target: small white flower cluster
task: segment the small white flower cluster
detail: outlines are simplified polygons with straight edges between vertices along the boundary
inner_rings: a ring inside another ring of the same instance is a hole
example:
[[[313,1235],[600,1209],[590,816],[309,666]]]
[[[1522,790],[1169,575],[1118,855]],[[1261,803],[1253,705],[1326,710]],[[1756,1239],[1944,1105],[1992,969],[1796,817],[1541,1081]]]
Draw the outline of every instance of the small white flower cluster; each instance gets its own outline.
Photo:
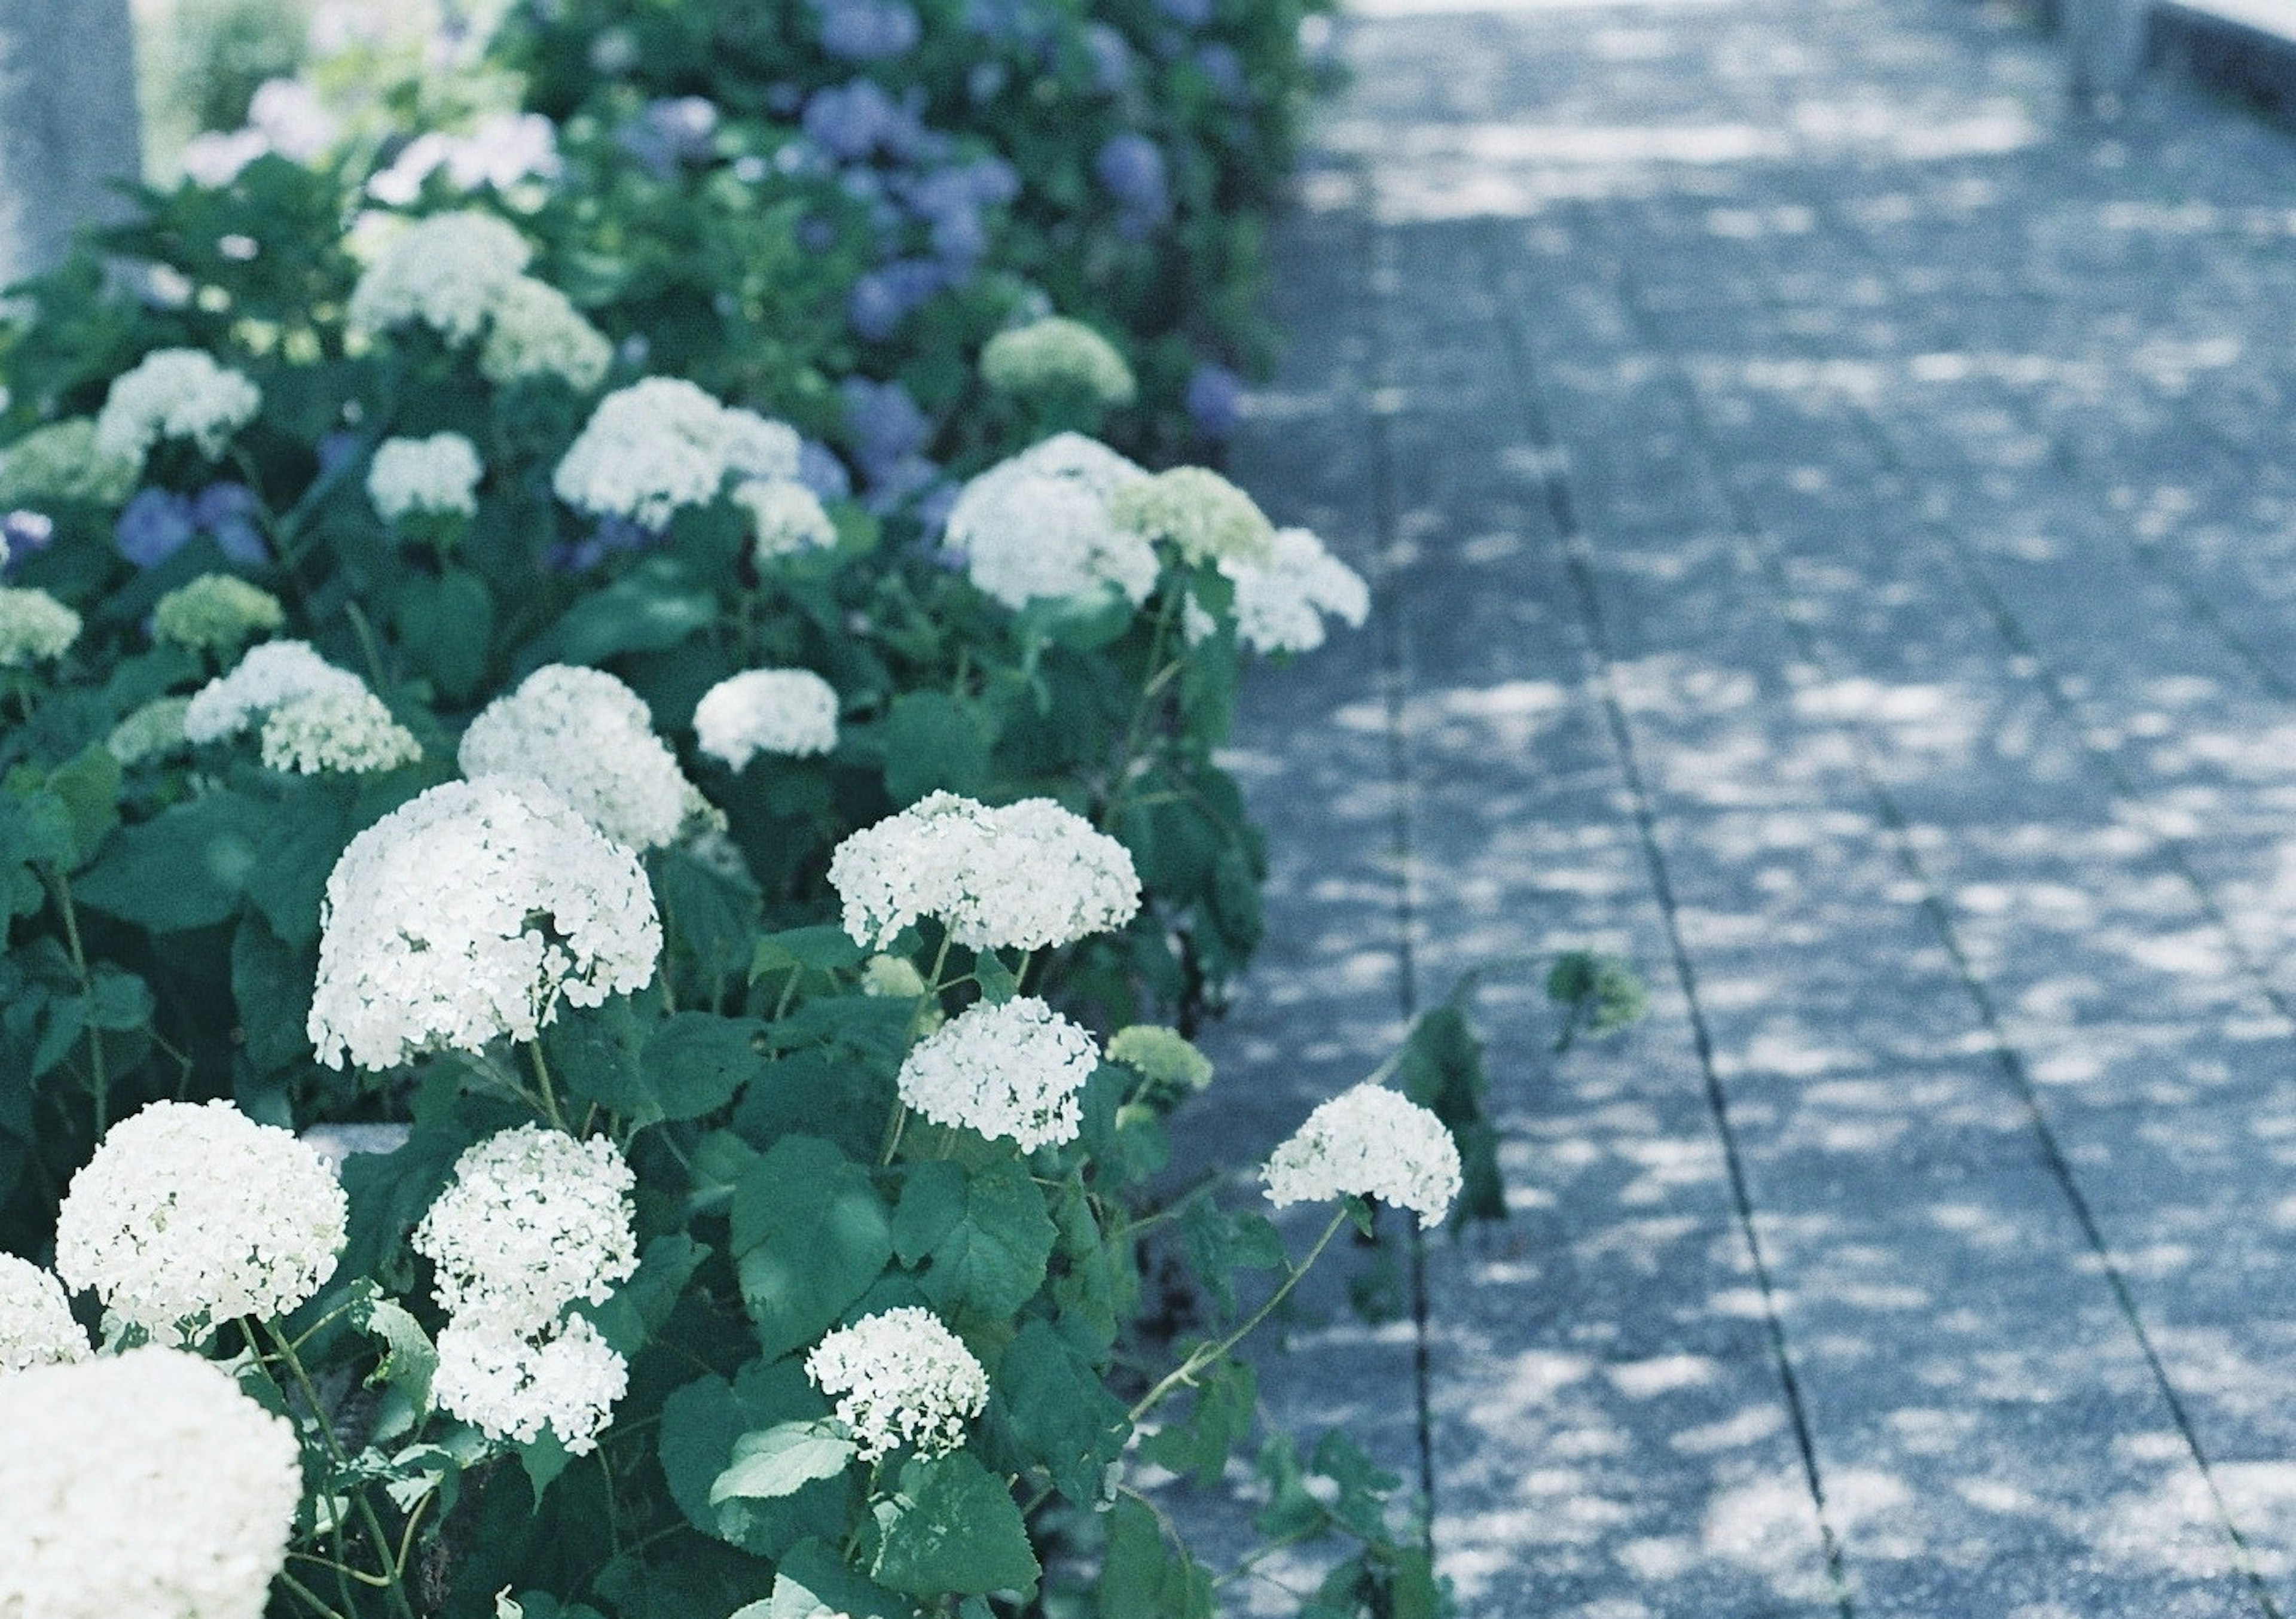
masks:
[[[226,1100],[194,1105],[161,1099],[111,1128],[87,1164],[73,1177],[59,1212],[56,1270],[72,1287],[94,1289],[110,1315],[165,1342],[191,1342],[217,1324],[238,1317],[277,1318],[302,1304],[332,1275],[347,1234],[348,1202],[319,1154],[286,1130],[256,1123]]]
[[[751,479],[735,485],[732,497],[750,514],[754,534],[753,556],[761,564],[777,557],[833,547],[839,533],[818,497],[808,486],[789,478]]]
[[[661,926],[645,873],[633,852],[604,837],[542,784],[517,777],[492,777],[431,788],[355,837],[331,874],[324,903],[316,985],[307,1029],[322,1064],[382,1070],[439,1047],[475,1052],[498,1035],[528,1041],[555,1015],[561,999],[586,1007],[649,983],[662,944]]]
[[[476,489],[484,472],[476,447],[463,434],[445,431],[422,439],[392,438],[377,447],[366,481],[370,501],[387,522],[398,522],[411,514],[473,516],[477,512]]]
[[[944,543],[964,555],[969,577],[984,593],[1017,612],[1033,600],[1070,600],[1095,596],[1111,586],[1136,607],[1152,593],[1160,568],[1151,541],[1114,521],[1110,502],[1119,491],[1147,481],[1146,472],[1094,440],[1063,432],[992,467],[967,483],[949,512]]]
[[[553,488],[565,503],[594,514],[624,516],[649,529],[663,528],[678,509],[706,504],[718,496],[729,475],[744,480],[795,480],[799,470],[800,442],[793,428],[746,410],[728,407],[692,383],[676,378],[648,378],[605,396],[554,472]]]
[[[87,1337],[72,1318],[62,1282],[48,1271],[15,1255],[0,1251],[0,1378],[37,1366],[80,1360],[89,1354]]]
[[[153,638],[196,651],[234,651],[255,635],[274,632],[285,623],[283,604],[270,593],[231,574],[209,572],[164,595],[154,606],[152,619]]]
[[[820,1391],[836,1401],[835,1416],[851,1432],[860,1459],[873,1462],[905,1446],[931,1456],[962,1446],[965,1425],[985,1409],[989,1388],[986,1371],[964,1344],[938,1317],[922,1307],[901,1305],[827,1334],[806,1357],[806,1374]]]
[[[0,1614],[13,1619],[123,1619],[127,1615],[262,1619],[273,1580],[283,1565],[303,1484],[299,1446],[288,1421],[260,1408],[211,1361],[172,1349],[148,1346],[116,1357],[26,1370],[0,1382]]]
[[[897,1082],[901,1102],[938,1124],[972,1130],[985,1138],[1013,1139],[1024,1151],[1073,1139],[1082,1127],[1078,1094],[1097,1067],[1101,1056],[1090,1034],[1034,997],[1018,997],[1000,1004],[978,1003],[916,1044],[902,1063]]]
[[[1276,530],[1272,555],[1264,562],[1224,558],[1218,567],[1234,583],[1237,636],[1243,645],[1261,653],[1304,653],[1320,646],[1325,639],[1324,614],[1334,616],[1352,628],[1361,628],[1370,611],[1369,589],[1362,577],[1327,550],[1312,532],[1300,527]],[[1192,626],[1191,641],[1203,638]]]
[[[468,210],[433,215],[411,226],[361,275],[349,300],[347,315],[353,328],[374,334],[410,322],[429,325],[450,346],[459,348],[474,341],[509,286],[519,279],[532,253],[517,229],[496,216]]]
[[[700,750],[738,772],[758,752],[799,756],[827,752],[837,745],[838,695],[833,686],[815,672],[801,668],[746,670],[718,683],[698,702],[693,723]]]
[[[202,744],[233,738],[277,709],[301,699],[324,695],[365,694],[368,689],[359,677],[328,663],[305,641],[288,640],[262,643],[250,649],[229,673],[209,682],[193,696],[183,716],[184,736],[193,744]]]
[[[203,350],[170,348],[151,352],[135,366],[114,380],[96,420],[96,446],[104,456],[140,466],[152,448],[161,440],[188,440],[209,460],[220,456],[230,437],[257,415],[262,398],[258,386],[239,372],[220,366]]]
[[[1274,528],[1249,495],[1216,472],[1197,465],[1174,468],[1123,489],[1111,498],[1111,514],[1119,525],[1145,539],[1169,543],[1186,563],[1237,562],[1265,565],[1274,557]]]
[[[1133,372],[1117,349],[1095,328],[1074,319],[1054,316],[993,335],[982,350],[980,366],[983,382],[998,391],[1027,396],[1072,392],[1086,395],[1107,407],[1129,405],[1137,394]]]
[[[591,392],[604,380],[613,357],[612,343],[583,316],[562,292],[544,282],[523,275],[507,285],[497,298],[478,364],[481,375],[501,387],[524,379],[557,376],[578,392]]]
[[[94,419],[75,416],[37,427],[0,451],[0,510],[62,502],[116,506],[129,497],[140,475],[141,457],[123,457],[104,453]]]
[[[1375,1084],[1366,1081],[1318,1105],[1298,1130],[1275,1150],[1264,1170],[1267,1196],[1275,1206],[1359,1195],[1416,1211],[1430,1225],[1442,1222],[1462,1187],[1462,1163],[1450,1132],[1432,1112]]]
[[[628,1362],[601,1338],[589,1320],[577,1316],[554,1334],[537,1339],[451,1320],[439,1334],[432,1394],[439,1406],[496,1438],[529,1444],[547,1426],[571,1456],[592,1452],[628,1383]]]
[[[1128,850],[1052,800],[1036,799],[994,809],[944,791],[844,839],[832,854],[828,877],[841,897],[845,931],[857,942],[881,948],[922,916],[939,917],[956,941],[974,949],[1012,948],[1030,950],[1060,945],[1124,925],[1139,908],[1140,883]]]
[[[488,185],[503,192],[528,178],[555,177],[561,170],[555,123],[541,113],[503,113],[486,118],[468,136],[429,130],[406,144],[390,167],[368,180],[368,193],[390,207],[404,207],[416,201],[427,178],[443,170],[451,187],[466,193]]]
[[[602,1304],[636,1268],[632,1171],[613,1143],[603,1138],[579,1139],[554,1129],[531,1123],[497,1132],[463,1151],[450,1181],[412,1234],[412,1245],[436,1267],[435,1295],[440,1306],[465,1326],[531,1336],[554,1328],[567,1306],[579,1300]]]
[[[563,1316],[575,1302],[603,1303],[636,1269],[632,1171],[612,1143],[601,1138],[581,1140],[537,1124],[504,1130],[466,1149],[457,1160],[452,1181],[412,1234],[412,1245],[435,1265],[435,1297],[451,1319],[438,1338],[439,1363],[432,1393],[441,1407],[497,1437],[531,1443],[547,1426],[574,1455],[587,1453],[627,1386],[627,1365],[585,1318]]]
[[[0,670],[60,659],[76,643],[84,624],[80,615],[46,591],[32,588],[0,587]]]
[[[326,691],[293,700],[273,710],[264,720],[260,735],[261,759],[266,768],[304,775],[334,772],[363,774],[383,772],[421,760],[422,752],[419,742],[372,692],[363,689]]]
[[[495,700],[471,722],[460,744],[459,764],[466,777],[518,776],[542,782],[606,835],[637,851],[650,850],[674,842],[685,820],[693,792],[670,751],[652,731],[648,706],[626,684],[605,671],[568,665],[546,665],[528,677],[514,691]]]

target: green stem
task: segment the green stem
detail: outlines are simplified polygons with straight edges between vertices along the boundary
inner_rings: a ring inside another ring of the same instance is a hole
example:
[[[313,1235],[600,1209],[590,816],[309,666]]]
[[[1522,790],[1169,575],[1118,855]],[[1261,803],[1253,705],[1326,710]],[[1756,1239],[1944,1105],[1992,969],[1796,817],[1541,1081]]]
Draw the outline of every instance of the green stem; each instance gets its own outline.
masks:
[[[1164,648],[1183,591],[1168,589],[1152,635],[1145,666],[1153,672],[1144,685],[1129,723],[1109,797],[1099,818],[1103,831],[1113,828],[1131,784],[1143,738],[1158,695],[1185,664],[1183,659],[1162,664]]]
[[[339,1471],[348,1474],[350,1461],[327,1418],[326,1408],[293,1344],[274,1323],[265,1321],[261,1327],[271,1338],[310,1409],[326,1449]],[[373,1542],[377,1557],[389,1572],[383,1587],[400,1619],[417,1619],[406,1590],[401,1572],[394,1560],[392,1542],[363,1485],[355,1485],[349,1492]]]
[[[38,867],[55,900],[64,927],[70,960],[84,998],[93,996],[93,982],[84,949],[68,877],[61,867],[45,864]],[[108,1130],[108,1072],[99,1030],[86,1030],[94,1105],[94,1131],[99,1140]]]
[[[278,1581],[319,1615],[330,1619],[347,1619],[346,1615],[329,1605],[308,1586],[283,1569],[276,1577]],[[349,1605],[346,1596],[346,1605]]]
[[[527,1048],[537,1081],[545,1113],[551,1122],[562,1131],[571,1132],[559,1105],[547,1064],[537,1040],[528,1043]]]

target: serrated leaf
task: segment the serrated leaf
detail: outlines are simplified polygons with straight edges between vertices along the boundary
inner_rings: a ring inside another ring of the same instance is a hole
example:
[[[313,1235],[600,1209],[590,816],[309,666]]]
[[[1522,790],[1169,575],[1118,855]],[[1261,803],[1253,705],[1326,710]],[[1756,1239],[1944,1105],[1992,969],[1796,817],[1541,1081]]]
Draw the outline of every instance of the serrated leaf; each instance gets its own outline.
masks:
[[[366,1306],[365,1328],[383,1342],[386,1347],[382,1360],[368,1384],[387,1383],[405,1393],[419,1414],[427,1414],[431,1408],[430,1391],[438,1363],[438,1352],[418,1321],[403,1306],[390,1299],[376,1297]]]
[[[745,1302],[767,1356],[779,1356],[814,1340],[875,1281],[894,1253],[890,1216],[866,1171],[826,1139],[792,1135],[778,1141],[741,1177],[731,1202],[732,1246]]]
[[[837,1476],[853,1459],[857,1452],[853,1440],[818,1420],[784,1423],[741,1435],[734,1442],[732,1462],[711,1484],[708,1498],[713,1508],[733,1499],[768,1500],[789,1496],[814,1480]]]
[[[1043,1196],[1022,1165],[1006,1159],[970,1172],[955,1163],[934,1161],[916,1165],[905,1186],[892,1227],[895,1247],[906,1264],[922,1267],[918,1286],[931,1302],[946,1310],[967,1308],[993,1318],[1010,1318],[1041,1287],[1058,1232],[1045,1207]]]
[[[1124,1405],[1110,1393],[1093,1366],[1048,1323],[1038,1319],[1025,1324],[999,1362],[996,1383],[1008,1425],[1024,1456],[1046,1468],[1056,1488],[1072,1502],[1090,1508],[1101,1501],[1107,1467],[1120,1455],[1130,1429]]]
[[[1106,1549],[1094,1591],[1097,1619],[1210,1619],[1215,1611],[1210,1574],[1181,1549],[1168,1549],[1155,1515],[1144,1503],[1128,1497],[1119,1500],[1109,1515]]]
[[[73,882],[75,902],[159,933],[184,931],[224,921],[236,911],[248,880],[266,858],[271,818],[261,805],[226,791],[169,807],[147,821],[121,830],[110,843],[102,858]]]
[[[1218,1482],[1236,1445],[1248,1436],[1258,1400],[1256,1375],[1249,1363],[1231,1357],[1224,1359],[1200,1378],[1188,1419],[1165,1427],[1144,1442],[1141,1453],[1158,1465],[1191,1478],[1199,1488],[1209,1489]]]
[[[839,925],[826,924],[786,930],[764,935],[756,941],[751,967],[752,980],[771,974],[804,970],[830,972],[858,965],[866,952]]]
[[[845,1565],[827,1543],[808,1540],[791,1547],[778,1561],[775,1583],[770,1598],[734,1615],[751,1614],[753,1619],[914,1619],[914,1606],[878,1586]]]
[[[934,691],[912,691],[897,695],[890,707],[884,732],[886,789],[896,803],[906,806],[941,790],[978,797],[988,785],[997,727],[994,713],[980,703]]]
[[[935,1459],[914,1459],[903,1467],[898,1492],[875,1508],[880,1542],[871,1574],[882,1585],[922,1598],[1033,1588],[1041,1572],[1022,1518],[1008,1486],[962,1449]]]
[[[765,1026],[759,1020],[723,1017],[705,1012],[682,1012],[657,1023],[647,1035],[643,1057],[643,1078],[658,1116],[673,1121],[698,1118],[727,1105],[764,1064],[758,1046]]]

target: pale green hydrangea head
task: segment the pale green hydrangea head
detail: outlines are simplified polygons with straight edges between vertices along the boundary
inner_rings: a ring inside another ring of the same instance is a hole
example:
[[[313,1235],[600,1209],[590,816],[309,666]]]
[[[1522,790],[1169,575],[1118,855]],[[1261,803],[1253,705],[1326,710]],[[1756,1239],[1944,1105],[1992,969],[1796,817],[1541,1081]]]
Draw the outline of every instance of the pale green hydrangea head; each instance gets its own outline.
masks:
[[[156,698],[144,703],[123,719],[106,739],[106,749],[124,767],[132,767],[189,745],[184,720],[192,701],[188,696],[174,695]]]
[[[153,612],[153,633],[156,639],[195,651],[236,652],[248,639],[282,629],[285,619],[281,603],[269,593],[233,575],[209,572],[161,596]]]
[[[1143,1098],[1168,1107],[1188,1094],[1206,1089],[1214,1075],[1213,1064],[1177,1030],[1159,1025],[1132,1025],[1119,1031],[1111,1039],[1107,1049],[1108,1060],[1130,1067],[1143,1078]]]
[[[984,348],[980,360],[982,378],[991,389],[1025,398],[1085,396],[1105,407],[1121,407],[1136,398],[1136,381],[1123,357],[1109,341],[1088,325],[1062,316],[1048,316],[1024,326],[996,333]]]
[[[80,615],[45,590],[28,588],[0,588],[0,669],[19,668],[61,658],[78,638],[83,622]]]
[[[124,503],[134,490],[140,469],[134,459],[105,453],[99,446],[96,423],[90,418],[72,418],[38,428],[0,450],[0,509],[65,501],[113,506]]]
[[[612,344],[554,286],[523,275],[505,285],[493,301],[491,321],[479,358],[479,370],[487,380],[501,387],[526,379],[556,376],[579,393],[593,390],[605,379],[612,359]]]
[[[1109,513],[1117,524],[1151,541],[1171,544],[1185,563],[1268,562],[1275,552],[1275,528],[1249,495],[1218,473],[1200,466],[1178,467],[1116,490],[1110,497]]]
[[[387,706],[371,692],[347,688],[320,692],[297,698],[271,711],[264,719],[260,737],[262,760],[266,768],[304,775],[328,773],[366,774],[385,771],[419,761],[423,752],[416,737],[398,722]]]

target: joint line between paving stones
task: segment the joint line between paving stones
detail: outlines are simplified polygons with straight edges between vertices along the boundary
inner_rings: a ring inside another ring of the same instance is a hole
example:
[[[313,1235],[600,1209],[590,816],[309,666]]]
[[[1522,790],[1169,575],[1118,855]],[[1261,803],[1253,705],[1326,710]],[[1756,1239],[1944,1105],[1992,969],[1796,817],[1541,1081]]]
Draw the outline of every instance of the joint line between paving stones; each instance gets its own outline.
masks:
[[[1619,687],[1609,632],[1595,586],[1591,546],[1580,526],[1541,392],[1496,269],[1496,245],[1486,232],[1479,258],[1526,440],[1538,456],[1538,482],[1561,547],[1585,633],[1597,694],[1628,792],[1637,837],[1661,920],[1674,971],[1684,994],[1705,1095],[1724,1158],[1734,1218],[1749,1252],[1762,1305],[1766,1329],[1817,1522],[1835,1608],[1842,1619],[1856,1619],[1841,1540],[1833,1530],[1808,1410],[1787,1342],[1772,1274],[1759,1234],[1751,1190],[1699,986],[1697,972],[1684,936],[1670,869],[1659,836],[1655,800],[1645,779]]]
[[[2220,1527],[2233,1549],[2234,1564],[2267,1619],[2285,1619],[2221,1490],[2201,1438],[2145,1325],[2135,1296],[2041,1104],[2024,1057],[2007,1031],[1994,999],[1962,942],[1941,890],[1921,858],[1909,818],[1882,776],[1864,728],[1845,723],[1837,727],[1849,744],[1857,774],[1889,831],[1894,856],[1921,892],[1919,902],[1992,1047],[1996,1062],[2025,1111],[2045,1161],[2095,1260],[2166,1406],[2206,1486]],[[1716,479],[1743,548],[1769,588],[1775,608],[1800,656],[1826,679],[1840,672],[1786,574],[1775,544],[1746,498],[1685,368],[1672,352],[1660,349],[1625,261],[1610,255],[1620,306],[1635,322],[1645,350],[1667,354],[1669,374],[1693,435]],[[2000,611],[1996,623],[2006,641],[2046,669],[1984,580],[1968,580],[1981,601]],[[1864,414],[1852,408],[1882,452],[1896,460],[1889,445]],[[1957,544],[1940,524],[1924,521],[1949,548]],[[2079,726],[2060,709],[2060,718],[2078,733]],[[2043,683],[2054,691],[2054,676]]]
[[[1419,913],[1412,763],[1404,711],[1409,662],[1397,556],[1400,541],[1393,437],[1388,415],[1380,407],[1392,382],[1388,316],[1393,276],[1391,237],[1377,220],[1370,179],[1358,161],[1353,174],[1364,236],[1357,258],[1370,275],[1365,336],[1374,514],[1376,546],[1374,576],[1381,604],[1379,646],[1386,761],[1390,786],[1390,835],[1397,865],[1395,897],[1398,1003],[1406,1028],[1419,1013],[1415,943]],[[1431,1337],[1424,1231],[1414,1215],[1409,1226],[1408,1254],[1414,1339],[1413,1376],[1416,1458],[1424,1516],[1421,1540],[1431,1568],[1435,1554],[1436,1478],[1433,1454]]]

